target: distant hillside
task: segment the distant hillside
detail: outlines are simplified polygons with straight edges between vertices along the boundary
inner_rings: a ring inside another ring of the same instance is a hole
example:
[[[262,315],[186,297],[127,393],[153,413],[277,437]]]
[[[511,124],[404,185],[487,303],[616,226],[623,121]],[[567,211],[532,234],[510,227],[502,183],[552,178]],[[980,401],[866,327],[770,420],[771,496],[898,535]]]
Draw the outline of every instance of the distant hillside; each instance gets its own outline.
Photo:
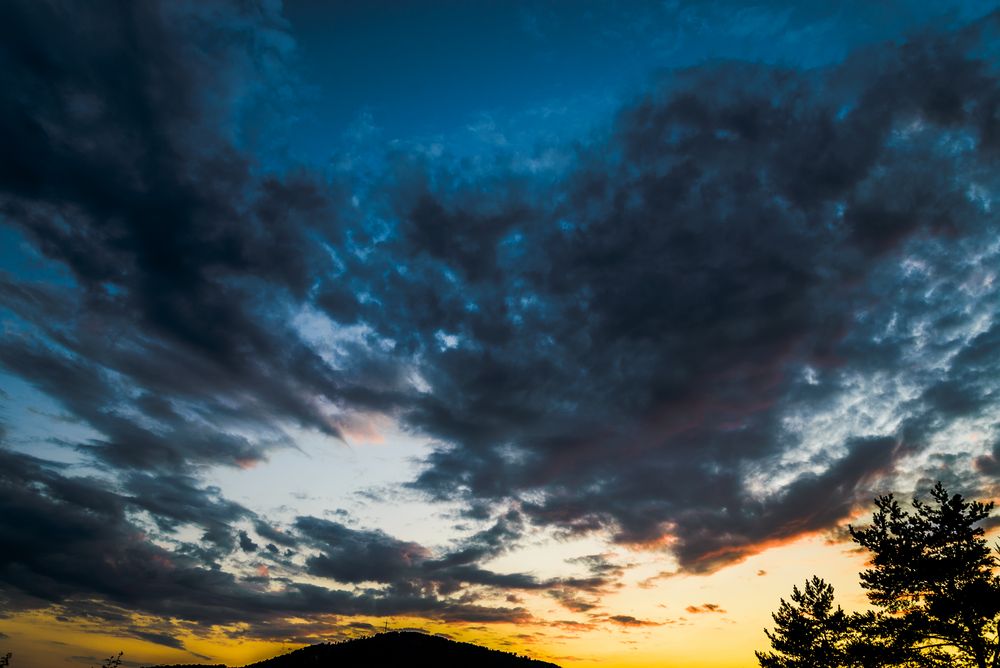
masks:
[[[554,664],[527,658],[512,653],[493,650],[468,643],[457,642],[440,637],[416,632],[391,632],[338,643],[312,645],[289,653],[249,665],[245,668],[349,668],[375,666],[383,667],[438,666],[445,668],[472,666],[476,668],[560,668]],[[154,668],[183,668],[180,666],[159,666]]]

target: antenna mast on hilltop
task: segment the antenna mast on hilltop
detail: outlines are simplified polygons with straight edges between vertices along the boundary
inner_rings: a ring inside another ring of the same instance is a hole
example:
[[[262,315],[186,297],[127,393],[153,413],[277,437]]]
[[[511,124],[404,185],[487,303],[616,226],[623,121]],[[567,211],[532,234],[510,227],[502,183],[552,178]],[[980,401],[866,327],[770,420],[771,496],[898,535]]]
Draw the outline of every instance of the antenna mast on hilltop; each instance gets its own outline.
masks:
[[[386,620],[385,623],[383,632],[386,633],[388,630],[388,620]]]

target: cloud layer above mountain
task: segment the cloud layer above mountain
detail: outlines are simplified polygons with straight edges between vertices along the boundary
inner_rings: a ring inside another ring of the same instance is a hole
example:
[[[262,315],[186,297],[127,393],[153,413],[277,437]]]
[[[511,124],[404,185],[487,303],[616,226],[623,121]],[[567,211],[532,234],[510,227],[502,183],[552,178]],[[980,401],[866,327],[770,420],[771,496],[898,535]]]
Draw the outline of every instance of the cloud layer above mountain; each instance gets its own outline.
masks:
[[[271,622],[292,615],[410,614],[469,621],[525,620],[530,613],[504,598],[510,592],[545,591],[571,611],[614,584],[622,569],[598,559],[587,577],[548,578],[487,568],[533,527],[666,553],[686,572],[711,572],[777,543],[833,528],[893,481],[950,475],[961,490],[991,490],[999,471],[996,199],[1000,150],[1000,74],[995,53],[997,16],[858,50],[838,64],[809,70],[726,60],[665,74],[592,135],[559,148],[563,160],[532,162],[500,152],[486,167],[407,146],[384,147],[381,172],[360,191],[350,179],[301,166],[280,168],[257,159],[240,133],[242,117],[294,78],[295,42],[278,8],[250,3],[201,4],[12,2],[0,6],[0,132],[8,142],[0,169],[0,219],[10,251],[0,282],[3,325],[0,366],[53,400],[71,427],[52,427],[49,443],[73,455],[72,464],[34,455],[7,424],[0,485],[0,588],[6,608],[63,605],[67,614],[110,615],[129,610],[199,623]],[[408,491],[457,505],[481,527],[456,544],[430,546],[303,513],[281,528],[205,483],[206,470],[261,464],[304,431],[325,435],[335,447],[376,416],[434,444]],[[236,556],[253,560],[254,577],[226,566]],[[617,614],[618,625],[648,624]]]

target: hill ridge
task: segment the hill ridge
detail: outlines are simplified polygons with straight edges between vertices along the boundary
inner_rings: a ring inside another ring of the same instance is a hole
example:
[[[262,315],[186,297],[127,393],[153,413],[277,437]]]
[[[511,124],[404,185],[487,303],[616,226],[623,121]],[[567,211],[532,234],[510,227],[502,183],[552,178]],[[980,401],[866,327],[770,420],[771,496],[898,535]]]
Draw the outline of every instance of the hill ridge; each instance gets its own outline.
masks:
[[[478,668],[560,668],[555,664],[500,650],[492,649],[471,643],[452,640],[441,636],[415,631],[391,631],[364,637],[332,643],[318,643],[247,665],[241,668],[344,668],[363,665],[394,666],[435,665],[444,667],[474,665]],[[229,668],[223,664],[172,664],[168,665],[149,666],[146,668]]]

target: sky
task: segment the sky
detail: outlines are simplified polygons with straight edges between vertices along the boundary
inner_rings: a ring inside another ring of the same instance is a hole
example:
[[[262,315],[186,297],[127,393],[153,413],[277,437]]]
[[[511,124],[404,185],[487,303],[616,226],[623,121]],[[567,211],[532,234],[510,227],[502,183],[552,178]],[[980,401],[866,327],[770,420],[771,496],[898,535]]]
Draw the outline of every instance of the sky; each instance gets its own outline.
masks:
[[[995,224],[1000,188],[1000,6],[994,2],[685,2],[188,0],[177,2],[14,0],[0,4],[0,404],[0,654],[12,650],[16,668],[89,665],[123,649],[127,663],[249,662],[310,643],[355,637],[385,628],[418,629],[575,666],[748,668],[780,599],[815,573],[833,584],[845,609],[865,608],[856,575],[865,564],[845,528],[868,517],[875,495],[920,495],[937,481],[971,498],[1000,499],[1000,241]]]

